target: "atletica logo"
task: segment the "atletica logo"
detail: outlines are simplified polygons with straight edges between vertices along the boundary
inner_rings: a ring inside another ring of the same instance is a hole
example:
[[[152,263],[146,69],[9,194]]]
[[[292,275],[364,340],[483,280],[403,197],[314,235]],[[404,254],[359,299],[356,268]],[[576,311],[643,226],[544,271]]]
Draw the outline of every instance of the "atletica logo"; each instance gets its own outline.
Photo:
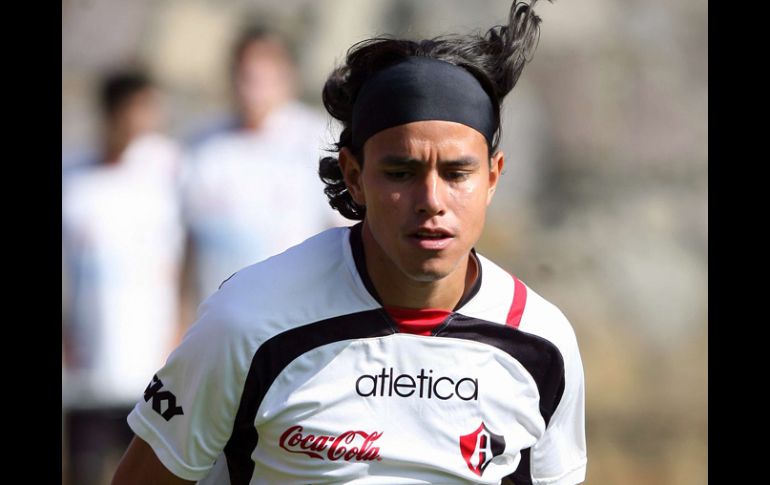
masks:
[[[324,435],[302,434],[303,426],[291,426],[281,436],[279,442],[280,447],[289,452],[305,454],[313,458],[324,460],[324,456],[328,459],[334,461],[342,459],[346,461],[381,461],[379,454],[381,448],[371,445],[382,436],[383,432],[375,432],[369,433],[359,430],[342,432],[338,437]],[[363,440],[359,446],[349,446],[359,437]]]
[[[460,451],[469,469],[479,476],[481,476],[486,468],[495,456],[501,455],[504,451],[506,445],[504,437],[493,433],[486,426],[483,421],[474,432],[460,437]]]
[[[462,377],[458,381],[446,376],[438,377],[434,376],[432,368],[426,373],[425,369],[420,369],[420,373],[413,376],[406,374],[395,375],[392,366],[389,371],[383,368],[380,374],[363,374],[356,381],[356,391],[359,396],[366,397],[380,397],[396,395],[402,397],[414,397],[431,399],[435,397],[442,400],[447,400],[456,396],[463,401],[478,400],[478,378]]]

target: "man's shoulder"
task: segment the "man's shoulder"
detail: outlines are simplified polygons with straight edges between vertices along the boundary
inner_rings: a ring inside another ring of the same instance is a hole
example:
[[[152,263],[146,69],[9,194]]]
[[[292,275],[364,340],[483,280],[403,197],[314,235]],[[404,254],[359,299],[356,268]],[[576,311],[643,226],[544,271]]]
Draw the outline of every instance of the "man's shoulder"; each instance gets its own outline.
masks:
[[[94,198],[100,198],[110,193],[106,188],[106,176],[108,173],[104,166],[95,161],[91,163],[85,163],[75,166],[69,167],[67,171],[62,173],[62,208],[65,213],[69,213],[73,208],[77,207],[81,210],[90,210],[96,203]]]
[[[189,162],[196,164],[216,163],[223,155],[232,152],[238,154],[243,149],[245,136],[243,132],[235,127],[231,128],[224,128],[220,130],[209,134],[204,138],[191,143],[186,146],[186,151]]]
[[[482,309],[499,316],[494,321],[514,326],[521,331],[536,335],[552,342],[561,349],[574,345],[575,335],[571,323],[560,308],[554,303],[550,301],[514,274],[512,274],[484,256],[477,254],[482,264],[482,274],[483,282],[477,298],[483,305]]]
[[[193,151],[197,149],[220,136],[229,134],[236,131],[239,124],[238,119],[234,114],[221,114],[200,124],[193,128],[190,132],[183,136],[183,142],[187,150]]]
[[[226,280],[220,286],[220,290],[235,292],[269,281],[273,283],[268,289],[272,289],[283,283],[294,285],[312,284],[333,266],[340,264],[343,258],[342,247],[347,235],[348,227],[335,227],[318,233],[280,253],[243,268]]]
[[[201,310],[217,315],[216,320],[228,326],[228,330],[240,333],[258,334],[263,339],[293,328],[336,316],[364,310],[368,303],[357,287],[355,279],[350,267],[351,261],[346,254],[349,228],[337,227],[321,232],[279,254],[240,270],[223,282],[218,290],[201,305]]]
[[[559,350],[566,362],[572,361],[577,353],[577,342],[574,328],[561,308],[531,288],[527,287],[527,303],[523,312],[519,329],[524,332],[536,335],[553,343]]]

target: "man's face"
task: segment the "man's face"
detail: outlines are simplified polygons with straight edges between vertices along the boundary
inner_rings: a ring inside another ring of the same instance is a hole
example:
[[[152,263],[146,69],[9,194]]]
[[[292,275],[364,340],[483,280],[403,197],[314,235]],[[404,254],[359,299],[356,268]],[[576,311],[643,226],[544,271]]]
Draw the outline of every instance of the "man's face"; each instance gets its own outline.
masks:
[[[159,90],[149,87],[131,95],[120,107],[115,114],[112,122],[129,137],[132,138],[142,135],[159,131],[163,129],[167,121],[167,115]]]
[[[464,272],[470,251],[481,236],[487,207],[491,201],[503,162],[502,153],[494,154],[490,168],[486,140],[478,131],[459,123],[433,120],[408,123],[381,131],[367,140],[364,146],[364,171],[347,151],[341,155],[341,162],[351,194],[356,202],[366,207],[365,222],[374,238],[376,256],[388,272],[395,269],[409,279],[426,282],[442,279],[460,269]]]
[[[254,113],[258,116],[270,111],[275,107],[291,97],[293,86],[293,73],[291,64],[285,51],[279,42],[275,40],[266,39],[254,41],[244,50],[236,71],[235,83],[236,93],[240,106],[247,114]]]

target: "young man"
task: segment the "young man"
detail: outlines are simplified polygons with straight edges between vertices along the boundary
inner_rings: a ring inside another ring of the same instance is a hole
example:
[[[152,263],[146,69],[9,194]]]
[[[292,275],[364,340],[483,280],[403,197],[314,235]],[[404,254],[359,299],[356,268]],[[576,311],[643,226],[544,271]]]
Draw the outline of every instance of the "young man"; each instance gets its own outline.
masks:
[[[62,340],[65,358],[62,385],[62,404],[66,422],[68,459],[71,472],[69,482],[84,485],[101,484],[111,476],[133,434],[124,419],[146,386],[146,378],[164,363],[180,336],[178,274],[181,269],[183,230],[177,199],[177,189],[180,154],[179,146],[163,133],[166,115],[159,89],[144,72],[131,70],[111,73],[102,80],[99,99],[103,115],[101,145],[94,157],[62,172],[62,254],[64,285]]]
[[[583,373],[574,331],[560,310],[474,250],[505,161],[498,148],[500,100],[511,90],[534,47],[539,20],[525,3],[513,4],[508,25],[490,30],[485,36],[451,37],[416,42],[377,38],[352,47],[345,64],[332,73],[323,91],[326,109],[343,124],[336,157],[322,159],[320,171],[331,204],[345,216],[363,221],[353,227],[328,230],[281,254],[234,274],[200,309],[200,316],[179,348],[152,381],[128,421],[138,436],[128,451],[113,483],[186,483],[182,479],[218,483],[498,483],[507,477],[517,484],[572,484],[583,482],[586,468]]]

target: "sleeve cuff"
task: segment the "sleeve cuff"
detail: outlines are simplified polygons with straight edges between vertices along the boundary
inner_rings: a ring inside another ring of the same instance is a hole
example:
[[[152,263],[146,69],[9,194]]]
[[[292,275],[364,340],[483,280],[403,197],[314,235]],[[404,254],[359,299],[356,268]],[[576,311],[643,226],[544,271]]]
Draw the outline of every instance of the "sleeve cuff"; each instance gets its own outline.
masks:
[[[575,485],[584,482],[585,480],[587,464],[587,460],[585,458],[577,467],[561,475],[555,477],[537,478],[533,478],[532,485]]]
[[[168,442],[164,438],[141,413],[137,408],[134,408],[128,416],[127,421],[129,426],[137,436],[149,444],[162,464],[171,472],[175,475],[186,480],[198,481],[207,476],[212,466],[201,467],[197,467],[189,465],[183,461]]]

